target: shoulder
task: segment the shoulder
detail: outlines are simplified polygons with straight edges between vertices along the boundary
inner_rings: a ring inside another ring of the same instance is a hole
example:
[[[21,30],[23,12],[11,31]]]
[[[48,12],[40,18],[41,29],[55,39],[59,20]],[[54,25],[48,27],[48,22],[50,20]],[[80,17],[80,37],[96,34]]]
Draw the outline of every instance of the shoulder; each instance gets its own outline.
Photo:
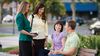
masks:
[[[32,16],[37,17],[39,17],[35,14]]]
[[[21,18],[23,18],[24,17],[22,13],[18,13],[16,16],[16,19]]]
[[[55,34],[55,32],[54,32],[51,34],[52,38]]]
[[[63,32],[60,33],[61,35],[65,33]]]
[[[61,32],[60,35],[63,36],[64,36],[64,32]]]
[[[18,12],[17,17],[19,16],[23,16],[23,14],[21,13],[19,13]]]
[[[77,33],[74,33],[73,35],[73,39],[77,41],[79,40],[79,35],[78,37]]]

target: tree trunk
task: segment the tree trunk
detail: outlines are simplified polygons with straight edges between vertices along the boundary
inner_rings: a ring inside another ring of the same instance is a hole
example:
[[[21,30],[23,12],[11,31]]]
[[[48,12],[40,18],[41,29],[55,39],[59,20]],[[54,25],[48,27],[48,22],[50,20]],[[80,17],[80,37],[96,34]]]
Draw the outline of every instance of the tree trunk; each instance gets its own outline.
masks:
[[[0,25],[2,22],[2,10],[1,12],[2,8],[1,3],[0,4],[0,9],[1,7],[0,12]]]
[[[100,20],[100,3],[98,1],[98,17]]]
[[[73,0],[72,1],[71,7],[72,11],[72,20],[76,21],[75,20],[75,1]]]

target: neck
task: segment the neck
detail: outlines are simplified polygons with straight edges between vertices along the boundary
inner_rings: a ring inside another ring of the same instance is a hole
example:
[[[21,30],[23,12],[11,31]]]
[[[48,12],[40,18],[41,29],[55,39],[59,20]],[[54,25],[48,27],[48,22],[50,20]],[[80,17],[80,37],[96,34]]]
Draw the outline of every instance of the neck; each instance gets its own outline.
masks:
[[[37,14],[39,18],[43,15]]]
[[[75,32],[75,30],[70,30],[69,33]]]
[[[58,34],[61,32],[58,31],[54,31]]]

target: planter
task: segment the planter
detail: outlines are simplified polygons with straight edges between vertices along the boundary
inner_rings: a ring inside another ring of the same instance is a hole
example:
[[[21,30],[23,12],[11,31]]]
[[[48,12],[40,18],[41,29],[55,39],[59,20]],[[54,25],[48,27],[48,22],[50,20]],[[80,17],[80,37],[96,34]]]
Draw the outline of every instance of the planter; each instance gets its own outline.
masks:
[[[79,51],[79,52],[78,56],[95,56],[95,55],[97,52],[97,50],[93,49],[81,48]]]

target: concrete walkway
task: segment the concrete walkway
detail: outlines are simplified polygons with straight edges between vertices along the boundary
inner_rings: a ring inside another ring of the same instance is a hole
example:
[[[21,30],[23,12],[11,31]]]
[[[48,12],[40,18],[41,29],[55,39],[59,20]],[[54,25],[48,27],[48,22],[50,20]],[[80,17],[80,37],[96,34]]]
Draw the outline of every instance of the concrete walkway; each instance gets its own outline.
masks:
[[[18,46],[18,36],[17,35],[15,36],[4,37],[0,37],[0,44],[2,44],[2,48],[5,48]],[[15,54],[9,54],[4,52],[0,52],[0,56],[19,56]]]
[[[13,47],[18,46],[18,36],[11,36],[7,37],[0,37],[0,44],[2,44],[2,48]]]
[[[0,52],[0,56],[2,56],[19,56],[15,54],[15,55],[14,54],[10,54],[2,52]]]

